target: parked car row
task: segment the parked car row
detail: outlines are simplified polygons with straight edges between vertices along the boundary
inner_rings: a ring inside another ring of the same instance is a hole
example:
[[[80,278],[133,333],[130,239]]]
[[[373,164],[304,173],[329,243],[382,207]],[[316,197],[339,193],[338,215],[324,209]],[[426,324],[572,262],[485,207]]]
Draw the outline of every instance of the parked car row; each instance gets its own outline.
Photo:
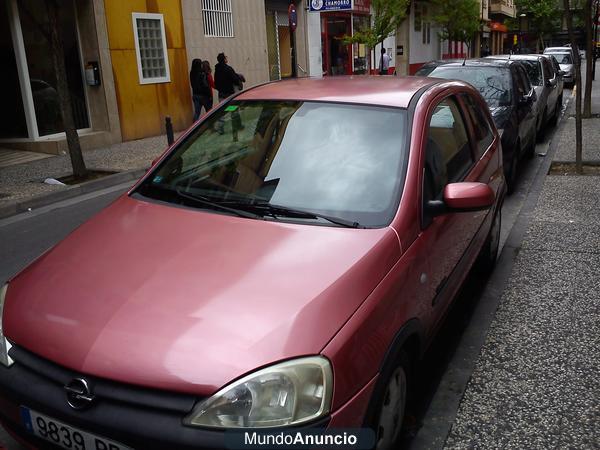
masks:
[[[516,187],[519,159],[534,156],[536,142],[542,138],[547,127],[556,125],[562,108],[563,100],[564,72],[552,53],[542,55],[497,55],[479,59],[431,61],[420,68],[415,75],[466,81],[473,85],[484,97],[501,136],[504,171],[508,186],[508,193],[512,193]]]
[[[205,116],[158,159],[137,185],[25,269],[0,290],[0,421],[18,439],[41,449],[49,443],[63,448],[224,449],[226,430],[249,430],[371,428],[377,450],[394,450],[419,360],[428,347],[471,269],[489,272],[496,262],[505,192],[500,135],[509,133],[526,150],[535,144],[534,94],[522,65],[514,61],[467,61],[472,83],[421,77],[359,77],[291,80],[254,87],[231,97]],[[500,134],[493,121],[505,117]],[[517,123],[529,122],[522,135]]]

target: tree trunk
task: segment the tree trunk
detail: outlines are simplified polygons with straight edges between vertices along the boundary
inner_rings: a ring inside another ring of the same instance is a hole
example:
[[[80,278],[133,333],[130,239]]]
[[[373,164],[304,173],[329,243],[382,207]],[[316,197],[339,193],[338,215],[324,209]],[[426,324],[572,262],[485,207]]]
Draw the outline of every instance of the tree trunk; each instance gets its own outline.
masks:
[[[78,178],[84,177],[87,173],[87,169],[83,157],[74,119],[70,93],[68,87],[68,83],[65,64],[63,42],[60,34],[59,9],[58,0],[46,0],[50,30],[49,28],[51,49],[51,55],[56,76],[57,84],[57,90],[60,103],[60,110],[68,148],[74,176]]]
[[[569,37],[574,56],[576,83],[575,90],[576,88],[576,168],[578,174],[582,174],[582,124],[581,105],[582,101],[581,84],[580,55],[577,50],[577,46],[573,28],[572,17],[569,0],[563,0]]]
[[[590,118],[591,116],[592,74],[593,64],[594,65],[592,39],[593,41],[592,30],[592,0],[586,0],[584,8],[585,29],[586,45],[586,58],[585,91],[583,111],[583,118]]]

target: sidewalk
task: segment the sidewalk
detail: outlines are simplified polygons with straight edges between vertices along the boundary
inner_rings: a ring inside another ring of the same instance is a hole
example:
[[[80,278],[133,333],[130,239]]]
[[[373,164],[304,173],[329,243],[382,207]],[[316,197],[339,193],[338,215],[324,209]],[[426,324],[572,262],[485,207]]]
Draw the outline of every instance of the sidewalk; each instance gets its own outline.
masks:
[[[600,235],[600,176],[564,176],[546,176],[537,205],[532,214],[528,229],[517,256],[510,277],[472,375],[460,404],[454,423],[445,443],[445,448],[507,448],[524,449],[571,448],[584,449],[600,447]],[[575,161],[575,119],[568,117],[555,146],[554,161]],[[584,119],[584,161],[600,161],[600,118]],[[593,113],[600,114],[600,80],[594,83]],[[574,98],[569,111],[574,114]]]
[[[14,165],[0,167],[0,210],[17,203],[34,199],[43,201],[42,196],[63,191],[71,188],[65,186],[44,184],[43,180],[47,178],[58,178],[72,173],[70,158],[66,155],[45,158]],[[113,171],[118,172],[139,171],[147,168],[155,158],[167,148],[167,140],[165,135],[115,144],[111,146],[92,150],[86,150],[83,154],[88,169]]]

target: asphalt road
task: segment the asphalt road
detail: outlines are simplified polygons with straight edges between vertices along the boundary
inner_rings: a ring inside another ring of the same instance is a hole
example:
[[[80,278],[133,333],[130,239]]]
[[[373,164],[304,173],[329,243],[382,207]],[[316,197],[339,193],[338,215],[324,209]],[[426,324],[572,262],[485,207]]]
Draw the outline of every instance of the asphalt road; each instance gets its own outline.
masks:
[[[0,253],[2,257],[0,269],[0,282],[4,282],[53,245],[66,237],[69,233],[110,203],[127,189],[128,184],[119,186],[65,201],[34,211],[0,221]],[[408,447],[422,420],[437,389],[448,363],[455,352],[463,332],[469,324],[473,310],[485,285],[485,280],[472,279],[468,284],[463,295],[464,299],[459,299],[460,307],[454,309],[427,357],[415,393],[416,400],[411,408],[408,426],[403,436],[403,446]],[[548,149],[549,142],[554,134],[554,129],[547,133],[544,142],[538,143],[536,151],[539,155],[528,161],[523,161],[520,167],[519,184],[514,194],[505,199],[502,218],[501,246],[503,246],[528,196],[534,178]],[[0,443],[10,450],[22,450],[21,446],[16,443],[0,428]],[[565,90],[564,97],[565,101],[570,98],[570,91]]]

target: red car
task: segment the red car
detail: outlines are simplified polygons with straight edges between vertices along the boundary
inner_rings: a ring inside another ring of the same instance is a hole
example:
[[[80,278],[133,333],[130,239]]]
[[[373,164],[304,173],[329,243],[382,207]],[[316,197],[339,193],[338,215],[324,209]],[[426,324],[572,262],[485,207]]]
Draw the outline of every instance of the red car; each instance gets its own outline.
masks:
[[[23,441],[39,447],[48,441],[65,448],[127,449],[223,448],[226,429],[327,429],[367,427],[375,431],[377,449],[392,449],[400,429],[412,373],[472,266],[490,269],[496,260],[505,185],[499,137],[482,96],[468,84],[433,78],[363,77],[300,79],[257,86],[229,99],[193,127],[159,159],[137,185],[12,279],[1,292],[3,314],[0,356],[0,418],[6,429]]]

